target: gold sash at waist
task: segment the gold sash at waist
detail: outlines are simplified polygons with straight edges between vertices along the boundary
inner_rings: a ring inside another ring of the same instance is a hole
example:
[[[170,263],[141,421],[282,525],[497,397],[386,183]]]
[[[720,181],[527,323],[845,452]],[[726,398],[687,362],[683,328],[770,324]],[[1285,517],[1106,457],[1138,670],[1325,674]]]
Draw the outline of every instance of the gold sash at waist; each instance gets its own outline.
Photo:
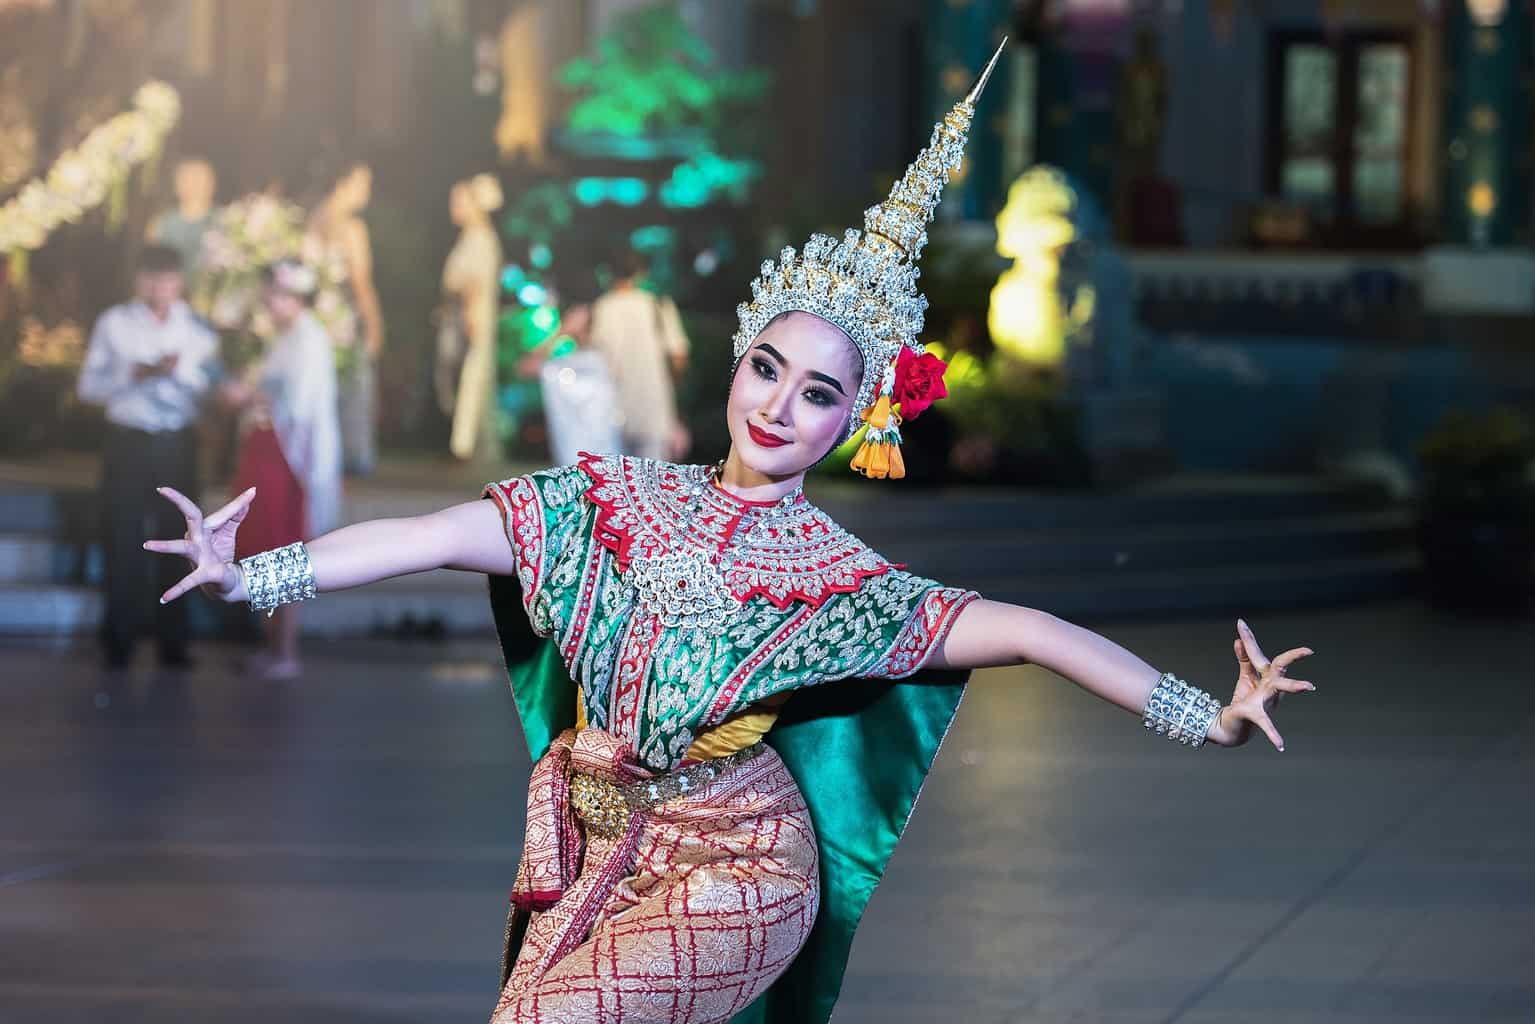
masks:
[[[696,736],[685,755],[687,760],[702,761],[725,757],[743,750],[760,741],[771,729],[790,693],[786,691],[766,698],[739,712]],[[587,723],[583,695],[578,692],[576,730],[586,729]]]

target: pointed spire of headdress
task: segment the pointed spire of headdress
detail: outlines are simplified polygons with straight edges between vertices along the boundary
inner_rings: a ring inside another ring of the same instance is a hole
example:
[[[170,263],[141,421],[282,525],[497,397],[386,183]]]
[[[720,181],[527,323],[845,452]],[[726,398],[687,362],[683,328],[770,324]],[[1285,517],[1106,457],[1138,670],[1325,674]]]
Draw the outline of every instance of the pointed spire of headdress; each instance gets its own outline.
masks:
[[[1005,36],[968,92],[935,127],[930,143],[919,155],[892,189],[888,198],[865,212],[865,233],[873,239],[882,239],[894,246],[908,259],[916,261],[927,241],[926,228],[933,218],[949,176],[961,163],[975,106],[1008,43]]]
[[[767,260],[751,285],[752,299],[737,306],[739,326],[733,339],[734,356],[739,360],[759,333],[777,316],[792,309],[809,312],[840,328],[854,343],[862,356],[864,371],[847,428],[847,437],[866,424],[865,444],[852,466],[860,472],[877,477],[902,475],[899,426],[904,415],[913,416],[927,401],[902,411],[904,384],[897,383],[897,363],[904,352],[934,361],[941,372],[942,363],[924,353],[920,340],[927,300],[919,288],[916,261],[927,241],[927,231],[950,175],[961,162],[976,103],[998,63],[1006,43],[1005,37],[966,95],[937,123],[928,146],[917,156],[883,202],[865,211],[864,232],[849,228],[840,239],[814,234],[800,252],[785,246],[776,262]]]

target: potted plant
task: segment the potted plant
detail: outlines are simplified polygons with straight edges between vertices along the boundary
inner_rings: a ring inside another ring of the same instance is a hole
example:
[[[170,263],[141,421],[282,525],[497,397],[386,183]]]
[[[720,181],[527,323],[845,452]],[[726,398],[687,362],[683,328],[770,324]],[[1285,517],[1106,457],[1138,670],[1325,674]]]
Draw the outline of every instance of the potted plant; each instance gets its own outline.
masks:
[[[1524,416],[1508,408],[1480,415],[1451,414],[1420,443],[1419,456],[1425,474],[1417,533],[1430,601],[1442,607],[1491,612],[1527,612],[1535,598],[1535,430]]]

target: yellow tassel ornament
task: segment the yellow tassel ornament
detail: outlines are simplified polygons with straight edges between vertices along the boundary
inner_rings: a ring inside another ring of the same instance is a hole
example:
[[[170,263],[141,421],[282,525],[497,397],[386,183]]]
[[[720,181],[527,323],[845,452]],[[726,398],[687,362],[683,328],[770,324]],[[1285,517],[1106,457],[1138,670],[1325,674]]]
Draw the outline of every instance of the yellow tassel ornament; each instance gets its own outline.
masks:
[[[863,411],[861,417],[867,425],[864,439],[849,465],[852,470],[873,479],[902,479],[905,474],[904,462],[899,451],[901,440],[899,429],[901,415],[892,408],[895,371],[895,363],[893,359],[883,375],[877,398],[873,406]]]

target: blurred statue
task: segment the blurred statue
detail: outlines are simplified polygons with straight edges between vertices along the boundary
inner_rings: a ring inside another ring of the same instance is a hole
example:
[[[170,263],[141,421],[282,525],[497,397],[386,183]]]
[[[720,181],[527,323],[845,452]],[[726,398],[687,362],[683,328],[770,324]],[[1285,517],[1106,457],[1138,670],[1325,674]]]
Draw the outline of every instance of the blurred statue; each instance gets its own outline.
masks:
[[[1015,261],[999,278],[992,292],[988,316],[988,329],[999,350],[1011,359],[1036,366],[1054,366],[1066,361],[1069,343],[1093,315],[1094,297],[1091,286],[1063,285],[1062,264],[1067,248],[1079,238],[1079,193],[1059,170],[1042,164],[1024,174],[1010,186],[1006,203],[996,219],[999,255]]]
[[[180,254],[189,293],[194,292],[203,266],[203,238],[214,219],[217,176],[211,164],[203,158],[188,158],[178,162],[174,170],[173,183],[176,205],[163,211],[151,220],[146,233],[147,241],[169,246]]]
[[[453,186],[450,195],[450,216],[461,231],[443,269],[442,286],[445,302],[439,325],[437,378],[439,402],[452,417],[450,449],[455,458],[486,463],[499,461],[500,449],[497,419],[497,353],[496,344],[502,250],[490,217],[503,203],[502,189],[493,175],[481,174]]]
[[[524,153],[530,163],[539,164],[544,160],[544,139],[547,115],[544,57],[545,43],[540,4],[530,1],[519,4],[504,20],[499,35],[499,46],[502,86],[502,113],[496,128],[496,144],[503,160],[510,161]]]
[[[383,348],[385,327],[372,273],[371,243],[367,225],[360,215],[371,200],[372,172],[366,163],[354,160],[343,165],[328,193],[312,213],[307,230],[327,256],[338,258],[344,264],[351,298],[362,327],[362,341],[339,385],[343,458],[346,471],[354,476],[371,474],[377,460],[376,429],[376,363]]]

